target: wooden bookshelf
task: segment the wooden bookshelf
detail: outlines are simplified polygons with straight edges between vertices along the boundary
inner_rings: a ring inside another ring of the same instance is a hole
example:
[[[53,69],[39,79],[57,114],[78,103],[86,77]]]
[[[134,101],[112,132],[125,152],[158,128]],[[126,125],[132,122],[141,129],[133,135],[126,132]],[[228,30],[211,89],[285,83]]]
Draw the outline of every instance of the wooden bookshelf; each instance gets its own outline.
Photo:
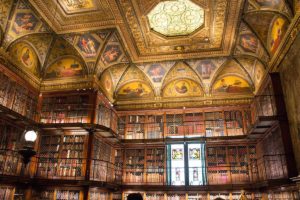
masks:
[[[200,112],[202,113],[198,112],[200,113],[185,113],[184,118],[184,123],[185,131],[184,129],[185,135],[190,135],[201,136],[201,137],[205,136],[205,130],[204,117],[204,113]]]
[[[38,155],[38,164],[37,175],[43,177],[53,178],[57,177],[72,178],[77,178],[84,177],[85,171],[85,164],[84,162],[86,141],[86,135],[66,134],[62,135],[42,135]]]
[[[125,137],[127,139],[144,139],[145,135],[145,116],[141,115],[129,115],[128,117],[128,121],[126,129],[127,131]]]
[[[183,114],[167,114],[166,117],[166,123],[167,131],[166,136],[184,136],[184,131],[183,118]]]
[[[146,139],[152,139],[163,138],[163,132],[164,126],[163,119],[163,115],[148,115],[147,118],[147,130]]]
[[[27,87],[26,84],[22,84],[21,81],[18,81],[12,78],[0,71],[0,105],[2,105],[18,113],[31,119],[35,120],[38,98],[38,94],[32,90]]]
[[[80,200],[82,199],[82,195],[80,191],[81,190],[56,190],[56,200]]]
[[[104,191],[94,190],[90,190],[89,193],[89,200],[110,200],[110,193]]]
[[[166,197],[167,200],[186,200],[186,194],[184,193],[180,194],[176,194],[172,193],[174,194],[167,194]]]
[[[146,196],[146,200],[165,200],[164,195],[164,193],[157,193],[153,192],[149,193],[151,192],[146,192],[145,195]]]
[[[0,199],[3,200],[13,200],[14,198],[14,189],[15,191],[14,187],[8,186],[0,186]]]
[[[212,137],[225,136],[224,129],[224,119],[223,112],[205,112],[205,125],[206,137]]]
[[[225,120],[226,126],[227,136],[231,136],[242,135],[244,134],[243,129],[243,123],[242,112],[240,111],[225,111]]]
[[[91,99],[89,94],[76,94],[64,95],[60,94],[54,95],[55,94],[43,97],[41,113],[41,120],[40,118],[41,123],[90,123],[91,111],[92,113]]]
[[[146,182],[149,183],[163,184],[165,182],[164,177],[165,157],[165,149],[163,148],[147,148],[146,151]]]
[[[93,146],[92,159],[90,177],[93,180],[110,182],[114,180],[113,179],[114,169],[112,164],[113,160],[113,147],[107,143],[103,142],[100,137],[96,136],[95,135],[93,142]]]
[[[144,174],[145,162],[145,149],[139,148],[141,149],[126,149],[125,152],[125,173],[123,173],[125,183],[142,183],[145,181],[144,178],[145,172]]]
[[[0,129],[0,174],[11,175],[18,175],[20,172],[22,164],[22,161],[17,151],[20,147],[22,147],[23,142],[22,138],[23,130],[24,129],[18,128],[0,119],[0,124],[1,122]]]

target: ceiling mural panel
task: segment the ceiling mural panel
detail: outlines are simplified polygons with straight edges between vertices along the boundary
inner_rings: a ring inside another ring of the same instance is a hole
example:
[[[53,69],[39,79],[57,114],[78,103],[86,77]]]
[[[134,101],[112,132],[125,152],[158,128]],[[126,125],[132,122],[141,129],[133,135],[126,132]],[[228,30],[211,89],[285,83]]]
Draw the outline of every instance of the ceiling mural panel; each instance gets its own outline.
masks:
[[[154,60],[164,60],[200,57],[211,55],[226,55],[230,50],[232,46],[232,37],[235,33],[234,30],[236,26],[236,19],[238,18],[240,9],[228,9],[232,6],[237,7],[241,6],[241,1],[229,1],[219,0],[213,1],[207,0],[204,4],[205,6],[198,4],[199,7],[203,7],[204,13],[205,14],[203,28],[197,29],[194,33],[189,35],[186,37],[164,37],[152,31],[147,17],[145,16],[149,13],[143,13],[143,4],[139,3],[139,1],[119,1],[120,3],[121,10],[127,26],[126,31],[130,30],[130,35],[122,30],[126,41],[130,49],[131,56],[134,61],[144,62]],[[184,5],[183,1],[179,1],[180,5]],[[192,17],[187,17],[192,21],[195,19]],[[225,18],[230,19],[224,23]],[[192,1],[196,4],[197,4],[197,1]],[[213,30],[211,26],[209,26],[213,24]]]
[[[250,75],[245,68],[245,67],[240,64],[240,63],[233,59],[229,60],[218,70],[218,71],[215,75],[211,83],[216,82],[213,80],[219,79],[220,77],[232,75],[241,77],[246,80],[250,83],[252,83],[253,82]],[[248,64],[250,63],[245,63]],[[246,68],[248,68],[247,66]]]
[[[61,38],[56,38],[56,39],[53,43],[49,52],[49,53],[47,61],[46,66],[53,62],[55,60],[59,58],[59,57],[66,56],[71,56],[69,55],[75,56],[79,58],[81,58],[81,56],[75,48],[75,47],[68,43],[65,39]]]
[[[93,30],[101,27],[110,28],[115,25],[117,20],[116,15],[118,16],[117,7],[114,1],[108,0],[59,0],[61,1],[53,0],[28,0],[37,10],[40,14],[51,26],[55,31],[62,33],[67,33],[78,31],[82,32],[83,31],[88,30],[92,27]]]
[[[199,78],[199,77],[195,71],[187,64],[183,62],[177,62],[174,66],[168,73],[165,78],[163,83],[163,87],[167,84],[173,80],[183,78],[188,78],[193,80],[198,83],[202,83],[201,82]]]
[[[99,36],[101,32],[94,32],[90,33],[86,33],[78,34],[79,33],[73,34],[69,34],[63,35],[63,39],[64,37],[70,44],[74,46],[86,61],[96,61],[100,50],[104,42],[100,36]]]
[[[239,33],[236,46],[234,53],[236,55],[249,55],[260,58],[262,60],[265,62],[266,62],[269,60],[269,56],[265,48],[255,34],[248,28],[246,24],[242,23],[240,27]]]
[[[264,44],[266,49],[272,54],[274,54],[280,44],[289,24],[286,18],[281,15],[279,15],[275,13],[269,12],[264,12],[258,12],[250,13],[246,14],[245,18],[247,22],[252,28]],[[263,19],[265,20],[260,20]]]
[[[101,86],[102,84],[104,91],[105,89],[105,92],[109,99],[113,99],[114,91],[114,87],[112,78],[109,70],[106,70],[101,76],[100,80]]]
[[[160,87],[164,79],[164,78],[170,69],[174,66],[175,62],[174,61],[172,62],[163,62],[151,63],[137,64],[138,67],[148,76],[151,81],[153,85],[158,86]]]
[[[34,33],[38,33],[49,32],[48,28],[45,26],[39,18],[23,0],[19,0],[15,10],[11,18],[11,19],[8,32],[6,35],[5,41],[6,47],[13,41],[25,35]]]
[[[0,0],[0,28],[1,26],[2,30],[5,30],[9,15],[10,12],[12,7],[13,3],[14,0]]]
[[[84,75],[84,71],[82,66],[80,62],[76,58],[68,57],[67,58],[63,58],[56,61],[47,68],[45,75],[45,79],[49,79],[66,78],[78,76],[82,76]]]
[[[110,66],[113,65],[120,63],[128,63],[128,59],[122,46],[116,34],[115,33],[111,35],[108,41],[102,51],[98,64],[98,70],[103,71]]]
[[[249,9],[248,7],[247,11],[260,10],[266,10],[280,12],[285,15],[289,17],[292,17],[292,14],[290,9],[285,0],[248,0],[248,4],[247,6],[251,8]]]
[[[212,93],[215,94],[243,94],[252,93],[251,88],[248,82],[241,78],[236,76],[225,76],[215,82],[212,88]]]
[[[122,77],[125,71],[128,67],[128,64],[120,63],[122,64],[117,64],[112,66],[107,69],[108,70],[110,71],[111,76],[114,88],[115,89],[117,87],[118,83]]]
[[[37,56],[36,53],[32,47],[32,46],[27,43],[23,42],[19,42],[21,43],[17,43],[12,46],[9,51],[18,62],[25,71],[28,71],[36,76],[40,77],[39,72],[39,61]]]
[[[210,82],[210,81],[216,72],[219,67],[225,63],[227,59],[223,57],[219,58],[215,58],[196,60],[188,60],[187,62],[198,74],[201,78],[203,83],[209,84]]]
[[[274,60],[282,45],[286,45],[287,34],[290,25],[296,26],[294,14],[290,10],[290,3],[284,0],[173,0],[68,0],[15,0],[13,5],[11,0],[0,0],[0,28],[5,30],[1,46],[10,57],[19,63],[19,67],[37,76],[41,75],[41,79],[37,80],[50,85],[60,82],[67,82],[76,86],[78,79],[86,81],[96,76],[100,88],[111,101],[120,104],[164,102],[185,102],[191,99],[205,99],[220,95],[229,98],[240,98],[255,94],[259,88],[270,64]]]
[[[288,27],[288,23],[287,20],[282,17],[278,16],[276,17],[275,17],[272,23],[271,23],[268,40],[268,47],[271,53],[274,54],[278,48],[281,43],[284,36],[286,32]]]
[[[142,82],[141,82],[135,81],[137,82],[131,82],[124,85],[118,90],[117,94],[117,98],[120,99],[129,99],[146,98],[153,97],[153,92],[150,86]]]
[[[167,85],[166,86],[163,91],[163,97],[185,97],[198,96],[202,96],[203,94],[202,90],[199,84],[189,79],[178,79],[180,80],[175,80],[171,82]]]
[[[89,11],[97,9],[96,8],[94,0],[62,0],[57,2],[59,2],[59,3],[62,7],[66,13],[73,13]]]
[[[50,34],[35,34],[33,35],[29,35],[22,38],[22,40],[23,40],[27,41],[33,45],[36,50],[38,56],[42,67],[44,63],[48,52],[52,41],[53,40],[53,36]]]

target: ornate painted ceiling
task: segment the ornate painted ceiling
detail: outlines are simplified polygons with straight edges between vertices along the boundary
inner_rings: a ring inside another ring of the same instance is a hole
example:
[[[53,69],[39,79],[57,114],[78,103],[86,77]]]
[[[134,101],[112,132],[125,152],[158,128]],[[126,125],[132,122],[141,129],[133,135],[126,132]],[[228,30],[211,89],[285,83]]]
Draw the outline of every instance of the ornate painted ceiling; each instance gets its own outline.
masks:
[[[99,87],[109,100],[120,106],[137,104],[151,107],[166,107],[169,102],[180,106],[209,104],[214,100],[250,99],[258,90],[265,75],[276,61],[290,36],[298,32],[300,4],[299,0],[145,0],[0,0],[0,35],[1,43],[0,56],[7,60],[34,85],[44,90],[76,89],[90,87]]]

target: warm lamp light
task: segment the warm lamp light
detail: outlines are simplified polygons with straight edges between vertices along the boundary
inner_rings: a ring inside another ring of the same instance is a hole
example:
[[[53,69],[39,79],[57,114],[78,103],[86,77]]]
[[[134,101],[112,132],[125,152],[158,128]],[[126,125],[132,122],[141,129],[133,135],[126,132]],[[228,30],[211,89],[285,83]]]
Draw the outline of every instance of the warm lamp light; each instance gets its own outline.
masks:
[[[28,130],[30,131],[26,131],[25,136],[25,141],[28,142],[35,142],[35,141],[37,138],[37,133],[33,130]]]

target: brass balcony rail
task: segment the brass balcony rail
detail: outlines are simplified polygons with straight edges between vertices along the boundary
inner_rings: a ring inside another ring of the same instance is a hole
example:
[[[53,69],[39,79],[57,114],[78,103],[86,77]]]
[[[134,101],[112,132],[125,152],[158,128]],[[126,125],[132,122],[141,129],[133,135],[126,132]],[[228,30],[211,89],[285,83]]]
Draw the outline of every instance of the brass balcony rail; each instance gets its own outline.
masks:
[[[61,159],[41,157],[37,157],[35,162],[36,166],[36,172],[35,177],[39,178],[52,179],[78,180],[85,180],[87,176],[86,175],[86,167],[90,160],[91,166],[89,176],[89,180],[94,181],[106,182],[115,183],[121,183],[122,172],[121,168],[114,164],[110,162],[96,159],[74,158],[61,158]]]
[[[88,177],[92,181],[98,181],[103,182],[132,184],[167,185],[167,172],[177,172],[188,170],[191,176],[188,184],[195,185],[196,182],[199,185],[243,184],[254,183],[264,181],[288,178],[286,162],[286,157],[282,154],[276,155],[266,155],[247,164],[241,165],[229,165],[197,167],[182,168],[178,167],[167,168],[161,167],[145,167],[141,165],[126,167],[106,161],[96,159],[76,158],[55,158],[37,157],[33,158],[27,171],[34,169],[34,172],[29,172],[31,178],[74,180],[84,180]],[[24,175],[24,166],[18,152],[12,151],[0,150],[0,176],[17,176]],[[88,163],[91,164],[89,176],[86,175],[86,168]]]

